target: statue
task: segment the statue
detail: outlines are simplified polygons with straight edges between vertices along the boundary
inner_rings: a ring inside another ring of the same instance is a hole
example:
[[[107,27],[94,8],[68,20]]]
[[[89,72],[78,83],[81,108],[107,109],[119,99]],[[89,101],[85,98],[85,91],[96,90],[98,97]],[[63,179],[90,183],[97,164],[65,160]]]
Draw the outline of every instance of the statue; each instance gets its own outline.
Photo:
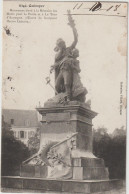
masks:
[[[79,57],[79,50],[75,48],[78,41],[78,36],[77,31],[75,27],[74,21],[71,16],[70,13],[70,11],[68,11],[68,17],[69,23],[68,23],[72,29],[74,37],[74,40],[70,47],[66,47],[65,41],[63,39],[59,38],[56,43],[56,47],[54,49],[55,53],[56,52],[54,65],[51,66],[50,74],[51,73],[55,70],[55,92],[57,96],[56,98],[64,96],[65,100],[67,102],[75,100],[83,102],[85,102],[85,96],[87,93],[87,92],[86,88],[84,88],[81,82],[79,74],[81,70],[80,71],[79,60],[76,59]]]

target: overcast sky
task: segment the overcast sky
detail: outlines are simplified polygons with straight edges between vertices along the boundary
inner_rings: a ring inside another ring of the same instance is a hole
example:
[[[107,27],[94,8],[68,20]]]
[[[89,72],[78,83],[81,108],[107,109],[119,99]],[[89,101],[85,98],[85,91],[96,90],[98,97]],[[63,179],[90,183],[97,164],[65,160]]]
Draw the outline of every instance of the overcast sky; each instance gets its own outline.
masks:
[[[58,38],[62,38],[66,41],[66,45],[69,46],[73,40],[73,35],[71,29],[67,24],[67,16],[65,14],[67,9],[72,9],[75,3],[61,3],[47,3],[46,7],[50,9],[58,9],[58,18],[49,20],[49,19],[38,21],[32,21],[31,23],[27,24],[18,23],[14,24],[4,22],[4,26],[7,25],[14,36],[7,36],[5,32],[3,32],[4,41],[3,44],[3,108],[18,109],[34,109],[40,102],[43,107],[44,102],[55,95],[50,86],[46,84],[45,78],[49,75],[50,66],[54,63],[54,53],[53,48],[55,47],[55,43]],[[126,99],[126,64],[127,21],[126,17],[110,17],[98,15],[74,15],[73,17],[75,21],[79,37],[77,47],[80,53],[80,58],[79,56],[81,71],[80,75],[83,85],[88,89],[87,100],[91,98],[91,109],[100,114],[93,120],[94,127],[105,126],[111,132],[117,127],[126,126],[126,110],[124,104],[122,108],[122,115],[120,115],[120,84],[122,81],[122,87],[123,103]],[[7,11],[13,3],[13,9],[18,9],[18,2],[12,3],[4,2]],[[126,15],[127,10],[126,7],[126,3],[121,5],[120,13]],[[54,76],[52,75],[51,80],[53,86],[54,84]],[[108,5],[104,3],[104,7],[110,7],[111,3]],[[91,2],[86,4],[87,7],[91,7]],[[84,13],[84,8],[80,11],[76,10],[80,13]],[[13,80],[6,79],[11,76]]]

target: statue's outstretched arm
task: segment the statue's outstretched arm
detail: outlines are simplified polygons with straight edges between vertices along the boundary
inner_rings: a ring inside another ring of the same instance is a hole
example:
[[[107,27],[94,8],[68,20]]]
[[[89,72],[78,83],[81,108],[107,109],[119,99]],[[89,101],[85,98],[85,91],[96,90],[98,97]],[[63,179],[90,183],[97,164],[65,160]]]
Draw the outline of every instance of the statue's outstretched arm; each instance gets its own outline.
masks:
[[[75,48],[76,45],[78,41],[78,34],[76,29],[75,26],[74,19],[73,21],[71,14],[70,16],[70,12],[68,9],[67,13],[68,11],[68,21],[69,21],[68,25],[70,25],[72,29],[74,37],[74,40],[71,46],[70,46],[72,49]]]
[[[75,48],[78,41],[78,36],[76,28],[74,28],[76,27],[72,28],[74,36],[74,40],[71,46],[72,49]]]

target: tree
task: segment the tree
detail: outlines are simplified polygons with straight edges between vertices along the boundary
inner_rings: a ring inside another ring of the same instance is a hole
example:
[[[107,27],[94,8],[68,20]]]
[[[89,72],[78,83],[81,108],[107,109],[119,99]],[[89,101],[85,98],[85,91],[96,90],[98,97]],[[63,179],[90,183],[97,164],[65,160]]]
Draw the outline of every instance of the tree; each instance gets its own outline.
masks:
[[[38,152],[40,144],[40,129],[38,128],[35,134],[29,138],[28,143],[28,145],[31,155],[36,154],[34,153]]]
[[[27,147],[20,141],[15,139],[14,134],[13,136],[13,131],[11,131],[11,126],[7,123],[4,121],[4,117],[2,115],[2,166],[1,171],[2,175],[19,175],[20,167],[21,163],[25,160],[30,156],[30,153]]]
[[[120,133],[116,133],[118,134],[114,136],[111,134],[110,136],[105,130],[100,129],[94,130],[93,147],[93,152],[97,157],[102,158],[104,159],[105,163],[109,170],[109,174],[110,178],[125,178],[126,157],[126,135],[122,135],[126,133],[124,132]],[[116,131],[121,131],[119,130],[118,130]],[[103,134],[102,132],[103,130]]]
[[[120,128],[116,128],[112,134],[113,137],[117,137],[116,136],[118,137],[119,136],[123,137],[121,136],[126,136],[126,129],[125,131],[124,126],[123,126],[119,129]]]

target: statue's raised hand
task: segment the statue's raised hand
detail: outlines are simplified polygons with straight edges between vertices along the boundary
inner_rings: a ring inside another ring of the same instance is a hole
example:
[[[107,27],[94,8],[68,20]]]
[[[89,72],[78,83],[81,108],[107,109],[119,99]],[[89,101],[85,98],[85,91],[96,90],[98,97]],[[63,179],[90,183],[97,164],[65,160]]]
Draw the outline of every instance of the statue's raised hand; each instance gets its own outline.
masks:
[[[54,71],[55,67],[53,64],[50,68],[50,73],[52,73]]]
[[[71,13],[70,10],[67,10],[68,16],[68,21],[69,21],[68,25],[69,25],[73,28],[75,28],[75,24],[73,19],[72,18],[71,14],[69,13]]]

